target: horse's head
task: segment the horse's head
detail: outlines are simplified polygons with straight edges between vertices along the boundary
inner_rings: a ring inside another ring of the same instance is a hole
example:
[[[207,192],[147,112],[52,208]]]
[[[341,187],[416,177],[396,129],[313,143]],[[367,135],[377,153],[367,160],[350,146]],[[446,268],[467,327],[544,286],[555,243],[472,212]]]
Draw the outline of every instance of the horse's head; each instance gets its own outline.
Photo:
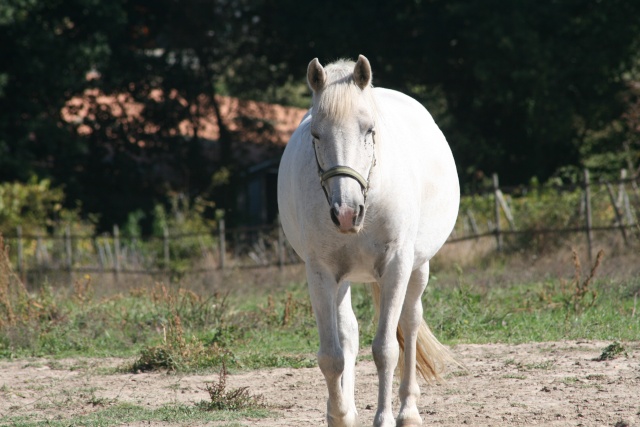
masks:
[[[375,107],[371,85],[371,68],[369,62],[364,56],[360,55],[357,62],[339,61],[324,69],[316,57],[308,66],[307,81],[313,92],[313,107],[310,128],[322,187],[330,207],[330,217],[342,233],[354,233],[362,229],[366,208],[366,197],[369,186],[369,177],[375,162],[374,148],[375,120]]]

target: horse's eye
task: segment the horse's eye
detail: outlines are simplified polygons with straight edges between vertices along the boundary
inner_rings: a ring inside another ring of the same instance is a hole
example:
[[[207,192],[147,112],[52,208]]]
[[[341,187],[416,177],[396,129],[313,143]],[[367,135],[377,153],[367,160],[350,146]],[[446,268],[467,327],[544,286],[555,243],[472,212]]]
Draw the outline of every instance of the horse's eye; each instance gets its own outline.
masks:
[[[320,139],[318,135],[319,134],[313,133],[311,133],[312,137],[316,140],[319,140]]]
[[[373,133],[374,131],[374,129],[373,128],[369,128],[367,132],[367,135],[369,135]]]

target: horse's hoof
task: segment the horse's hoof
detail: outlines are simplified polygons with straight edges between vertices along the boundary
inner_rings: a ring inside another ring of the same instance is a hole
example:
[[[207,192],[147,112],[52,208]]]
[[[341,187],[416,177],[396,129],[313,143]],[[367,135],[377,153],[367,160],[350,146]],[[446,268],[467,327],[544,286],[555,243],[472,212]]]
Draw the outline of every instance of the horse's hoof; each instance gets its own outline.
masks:
[[[421,419],[419,417],[418,419],[412,418],[409,418],[405,419],[397,419],[396,422],[396,427],[422,427],[423,423]]]
[[[327,415],[327,423],[329,427],[360,427],[358,420],[358,416],[357,412],[353,412],[355,413],[350,413],[340,418]]]

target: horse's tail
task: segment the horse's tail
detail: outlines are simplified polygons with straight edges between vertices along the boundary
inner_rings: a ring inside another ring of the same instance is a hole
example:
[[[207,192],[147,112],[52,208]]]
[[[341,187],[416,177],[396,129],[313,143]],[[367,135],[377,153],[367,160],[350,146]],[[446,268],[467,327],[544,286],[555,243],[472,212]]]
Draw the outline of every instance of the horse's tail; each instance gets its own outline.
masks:
[[[461,366],[460,362],[457,361],[449,349],[439,342],[423,319],[419,327],[416,346],[416,368],[419,374],[429,383],[444,382],[443,376],[448,365]],[[402,372],[404,368],[404,336],[399,325],[396,334],[400,349],[400,353],[398,363],[398,369]],[[372,292],[375,310],[375,318],[377,323],[379,318],[380,308],[380,286],[376,283],[372,283]]]

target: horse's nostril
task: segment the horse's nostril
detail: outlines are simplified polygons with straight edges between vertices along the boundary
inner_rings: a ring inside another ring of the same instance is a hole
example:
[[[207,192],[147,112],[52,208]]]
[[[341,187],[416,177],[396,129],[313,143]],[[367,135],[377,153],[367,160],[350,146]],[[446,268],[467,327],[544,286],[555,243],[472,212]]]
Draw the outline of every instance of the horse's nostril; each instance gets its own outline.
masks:
[[[330,209],[330,216],[333,223],[338,226],[340,225],[339,218],[338,220],[338,215],[339,213],[337,208],[335,207],[334,207]]]
[[[359,205],[357,209],[356,214],[354,217],[354,225],[359,225],[362,221],[364,216],[365,210],[365,206],[363,205]]]

